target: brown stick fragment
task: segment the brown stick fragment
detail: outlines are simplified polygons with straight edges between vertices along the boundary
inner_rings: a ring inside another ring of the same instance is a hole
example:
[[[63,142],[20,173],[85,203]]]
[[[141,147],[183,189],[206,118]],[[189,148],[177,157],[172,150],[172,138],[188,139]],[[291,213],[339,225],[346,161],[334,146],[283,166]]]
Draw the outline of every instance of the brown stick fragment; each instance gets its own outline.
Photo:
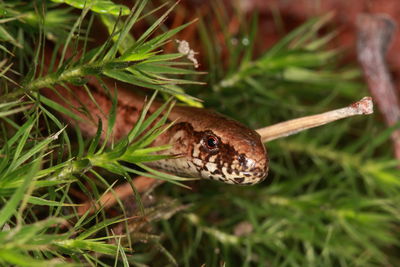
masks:
[[[359,101],[354,103],[347,107],[315,115],[308,116],[291,120],[276,124],[256,130],[261,136],[262,141],[265,142],[271,141],[280,138],[292,135],[305,130],[319,126],[341,119],[356,115],[362,115],[369,114],[373,113],[373,105],[371,97],[365,97]]]
[[[400,104],[387,65],[385,58],[386,53],[393,36],[396,27],[395,23],[389,16],[380,14],[374,15],[363,14],[358,17],[357,24],[358,32],[357,49],[358,59],[362,67],[369,89],[377,104],[388,126],[396,124],[400,119]],[[400,130],[392,132],[392,138],[396,158],[400,159]]]

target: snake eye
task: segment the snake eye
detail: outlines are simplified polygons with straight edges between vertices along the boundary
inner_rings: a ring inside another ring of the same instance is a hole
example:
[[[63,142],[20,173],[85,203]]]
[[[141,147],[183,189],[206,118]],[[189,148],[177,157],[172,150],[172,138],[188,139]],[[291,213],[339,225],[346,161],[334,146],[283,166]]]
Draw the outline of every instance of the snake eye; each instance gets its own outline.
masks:
[[[216,152],[218,149],[218,138],[216,136],[208,134],[208,135],[205,136],[202,141],[204,147],[211,152]]]
[[[216,137],[212,136],[208,136],[207,139],[207,146],[209,149],[213,149],[217,147],[218,141]]]

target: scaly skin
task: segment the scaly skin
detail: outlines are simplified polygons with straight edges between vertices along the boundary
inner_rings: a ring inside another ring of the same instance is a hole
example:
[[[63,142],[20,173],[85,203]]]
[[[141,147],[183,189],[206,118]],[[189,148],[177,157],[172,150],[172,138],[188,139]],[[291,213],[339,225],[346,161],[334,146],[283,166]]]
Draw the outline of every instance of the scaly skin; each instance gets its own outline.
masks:
[[[173,147],[164,153],[181,155],[177,158],[156,161],[147,164],[152,167],[186,177],[198,177],[216,180],[231,184],[251,185],[256,184],[264,180],[268,173],[268,159],[266,151],[259,134],[240,123],[217,113],[204,109],[182,106],[175,106],[169,115],[169,119],[176,122],[172,127],[158,137],[152,145],[156,146],[170,143]],[[70,118],[64,117],[80,128],[82,132],[90,136],[94,136],[97,129],[96,125],[90,122],[89,116],[85,115],[78,110],[83,104],[90,113],[91,121],[97,122],[101,117],[104,132],[106,131],[107,115],[111,108],[111,102],[104,92],[97,91],[100,87],[94,79],[90,79],[88,84],[93,86],[91,93],[99,105],[100,109],[91,101],[87,94],[82,88],[71,86],[73,94],[60,87],[56,88],[64,100],[53,91],[49,89],[43,91],[46,96],[64,106],[68,106],[64,99],[77,109],[73,111],[88,121],[73,122]],[[117,117],[113,134],[116,139],[120,139],[128,133],[138,118],[143,105],[143,98],[135,94],[130,90],[118,85],[118,100]],[[150,109],[152,113],[161,103],[154,103]]]

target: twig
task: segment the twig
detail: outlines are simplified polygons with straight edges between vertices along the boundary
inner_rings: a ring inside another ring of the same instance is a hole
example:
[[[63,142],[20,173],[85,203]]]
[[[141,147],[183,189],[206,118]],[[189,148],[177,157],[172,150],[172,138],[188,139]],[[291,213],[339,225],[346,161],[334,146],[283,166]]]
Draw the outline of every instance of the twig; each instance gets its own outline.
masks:
[[[363,14],[358,17],[357,24],[358,31],[357,52],[359,61],[363,69],[366,80],[369,86],[369,89],[377,104],[387,124],[391,126],[397,123],[400,119],[400,104],[386,63],[385,56],[389,45],[394,35],[395,27],[395,23],[388,15],[371,15]],[[400,160],[400,130],[397,130],[392,133],[392,138],[396,158]]]
[[[356,115],[360,115],[369,114],[373,113],[373,105],[371,97],[365,97],[359,101],[354,103],[347,107],[315,115],[308,116],[300,118],[287,121],[263,128],[256,130],[261,136],[263,142],[268,142],[280,138],[295,134],[301,131],[323,125],[337,120]]]

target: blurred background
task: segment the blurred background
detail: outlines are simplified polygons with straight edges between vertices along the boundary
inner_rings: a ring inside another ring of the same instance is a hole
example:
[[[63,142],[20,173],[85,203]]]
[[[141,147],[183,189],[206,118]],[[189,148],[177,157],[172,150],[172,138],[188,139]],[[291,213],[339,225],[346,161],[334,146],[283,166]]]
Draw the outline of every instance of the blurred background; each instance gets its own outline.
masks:
[[[298,1],[290,0],[239,0],[235,1],[222,1],[223,6],[232,12],[236,9],[242,15],[250,16],[256,14],[259,18],[259,32],[258,41],[256,45],[260,52],[269,48],[288,32],[311,17],[320,16],[329,13],[333,13],[334,17],[327,28],[338,31],[337,35],[332,41],[330,45],[335,46],[339,46],[347,52],[345,56],[350,62],[356,60],[356,40],[357,36],[356,27],[357,16],[361,13],[380,14],[385,14],[398,23],[399,4],[393,0],[384,1],[370,0],[349,1],[341,0],[329,0],[325,1],[311,0],[302,0]],[[201,17],[208,14],[213,5],[213,1],[182,1],[180,6],[177,11],[180,16],[188,18],[195,17],[201,14]],[[395,34],[389,50],[387,59],[396,84],[398,83],[399,59],[398,51],[400,43],[399,34]],[[240,23],[243,18],[237,17],[231,15],[228,29],[234,34],[238,32]],[[193,10],[198,13],[194,16]],[[215,20],[215,16],[211,16]]]

